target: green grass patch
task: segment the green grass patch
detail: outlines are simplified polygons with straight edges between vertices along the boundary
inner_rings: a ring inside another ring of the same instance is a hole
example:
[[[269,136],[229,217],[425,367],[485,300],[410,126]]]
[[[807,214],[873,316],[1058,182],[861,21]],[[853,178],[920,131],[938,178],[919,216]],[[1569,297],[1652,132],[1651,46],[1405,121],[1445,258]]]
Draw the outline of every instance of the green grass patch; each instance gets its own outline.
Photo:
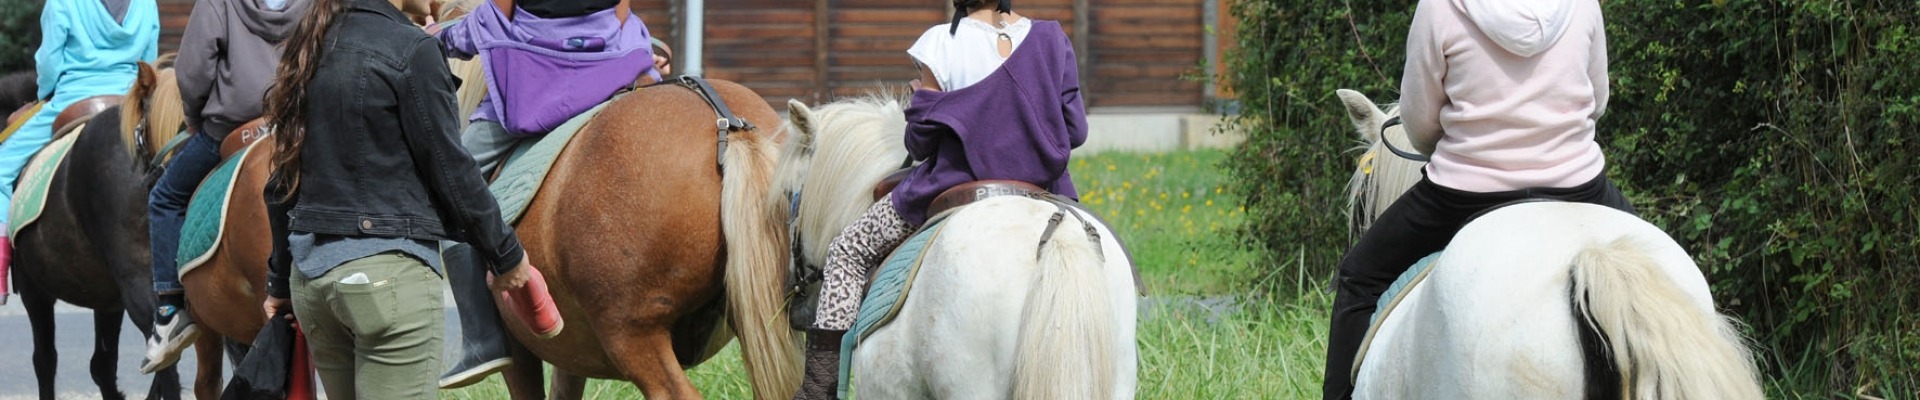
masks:
[[[1125,242],[1152,295],[1183,294],[1218,294],[1240,292],[1249,275],[1243,272],[1257,260],[1257,254],[1238,245],[1232,233],[1245,217],[1240,202],[1226,190],[1226,177],[1218,166],[1227,156],[1227,152],[1216,150],[1161,153],[1104,153],[1074,158],[1069,168],[1085,205],[1102,216]]]

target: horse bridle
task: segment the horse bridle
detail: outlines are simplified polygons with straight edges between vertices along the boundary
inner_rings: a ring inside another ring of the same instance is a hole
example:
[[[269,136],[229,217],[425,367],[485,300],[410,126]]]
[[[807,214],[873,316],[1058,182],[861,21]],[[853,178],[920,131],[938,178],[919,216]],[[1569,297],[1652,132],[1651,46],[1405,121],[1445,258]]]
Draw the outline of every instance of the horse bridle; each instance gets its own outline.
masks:
[[[1408,160],[1420,162],[1430,162],[1430,156],[1420,154],[1403,150],[1394,145],[1386,134],[1386,130],[1391,127],[1403,125],[1400,116],[1394,116],[1385,121],[1380,129],[1379,137],[1381,141],[1388,150],[1400,157]]]

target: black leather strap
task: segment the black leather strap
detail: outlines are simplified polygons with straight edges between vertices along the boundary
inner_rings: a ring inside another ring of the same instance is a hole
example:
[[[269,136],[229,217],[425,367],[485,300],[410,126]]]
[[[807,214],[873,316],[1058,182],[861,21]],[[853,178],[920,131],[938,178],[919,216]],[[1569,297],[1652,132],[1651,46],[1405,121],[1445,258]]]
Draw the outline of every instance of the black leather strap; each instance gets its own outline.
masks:
[[[716,123],[718,130],[717,147],[718,151],[717,164],[724,174],[724,159],[727,147],[727,133],[757,129],[749,122],[736,116],[717,93],[705,79],[699,77],[682,75],[673,80],[678,84],[691,90],[702,97],[718,116]]]
[[[1430,157],[1428,156],[1406,151],[1399,148],[1393,144],[1386,134],[1386,130],[1391,127],[1403,125],[1399,116],[1394,116],[1383,123],[1380,134],[1380,139],[1387,149],[1393,153],[1405,159],[1420,162],[1430,162]]]

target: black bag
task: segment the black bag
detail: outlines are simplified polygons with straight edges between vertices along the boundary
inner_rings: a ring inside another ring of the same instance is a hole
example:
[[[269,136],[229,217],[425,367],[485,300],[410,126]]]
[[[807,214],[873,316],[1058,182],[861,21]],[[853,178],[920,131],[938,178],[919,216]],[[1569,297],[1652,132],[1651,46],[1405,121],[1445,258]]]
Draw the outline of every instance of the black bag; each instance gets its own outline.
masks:
[[[289,378],[295,345],[295,334],[290,322],[286,317],[291,311],[283,309],[276,314],[259,333],[246,357],[236,366],[232,377],[221,396],[222,400],[276,400],[287,399],[289,392]],[[201,362],[218,362],[218,360],[207,360]]]

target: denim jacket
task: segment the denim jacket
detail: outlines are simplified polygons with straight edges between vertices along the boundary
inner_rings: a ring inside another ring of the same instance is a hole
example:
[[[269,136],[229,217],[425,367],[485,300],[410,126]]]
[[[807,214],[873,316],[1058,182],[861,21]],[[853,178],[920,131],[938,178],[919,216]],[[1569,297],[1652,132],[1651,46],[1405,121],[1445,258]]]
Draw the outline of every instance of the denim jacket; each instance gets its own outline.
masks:
[[[268,185],[267,194],[275,244],[270,264],[270,292],[284,298],[291,256],[286,241],[289,231],[342,236],[401,237],[424,240],[452,240],[470,243],[498,274],[516,267],[525,254],[511,227],[506,224],[472,157],[461,146],[453,80],[438,40],[427,35],[385,0],[348,0],[350,5],[326,33],[315,73],[303,93],[309,113],[301,156],[299,185],[285,203],[280,185]]]

